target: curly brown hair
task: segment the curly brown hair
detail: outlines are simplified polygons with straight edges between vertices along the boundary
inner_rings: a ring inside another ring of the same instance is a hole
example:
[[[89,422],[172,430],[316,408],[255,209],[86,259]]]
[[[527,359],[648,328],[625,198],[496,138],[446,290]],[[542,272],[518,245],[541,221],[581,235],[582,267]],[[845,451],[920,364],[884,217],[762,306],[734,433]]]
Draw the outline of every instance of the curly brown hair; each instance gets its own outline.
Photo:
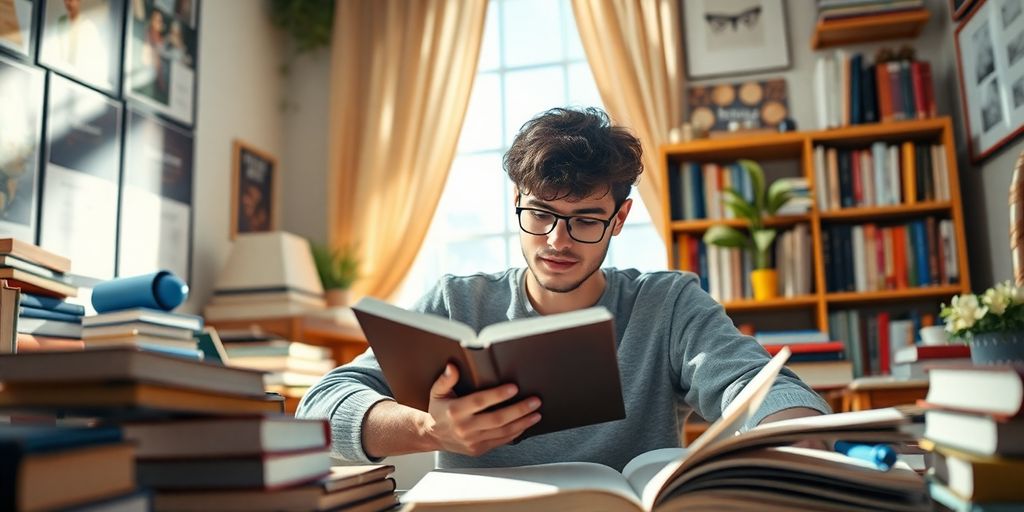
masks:
[[[643,170],[641,145],[639,140],[623,127],[613,125],[605,111],[591,107],[582,110],[559,108],[551,109],[536,116],[523,125],[504,157],[503,168],[520,193],[530,193],[546,201],[562,199],[579,200],[600,192],[611,193],[617,210],[629,195],[630,190]]]

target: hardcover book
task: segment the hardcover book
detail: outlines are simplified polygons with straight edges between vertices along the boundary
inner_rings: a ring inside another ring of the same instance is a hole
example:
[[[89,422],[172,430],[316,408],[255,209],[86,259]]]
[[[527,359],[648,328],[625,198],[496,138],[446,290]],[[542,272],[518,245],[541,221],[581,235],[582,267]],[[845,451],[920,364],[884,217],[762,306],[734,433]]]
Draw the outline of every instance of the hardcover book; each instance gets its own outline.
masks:
[[[364,298],[353,308],[364,333],[380,364],[389,385],[400,403],[425,411],[428,407],[430,388],[449,362],[458,367],[459,380],[455,387],[456,394],[463,395],[509,382],[518,384],[519,391],[509,404],[534,395],[541,399],[541,420],[524,433],[523,437],[625,418],[616,354],[615,333],[611,313],[600,307],[560,314],[508,321],[485,327],[478,335],[467,325],[434,315],[408,311],[371,298]]]

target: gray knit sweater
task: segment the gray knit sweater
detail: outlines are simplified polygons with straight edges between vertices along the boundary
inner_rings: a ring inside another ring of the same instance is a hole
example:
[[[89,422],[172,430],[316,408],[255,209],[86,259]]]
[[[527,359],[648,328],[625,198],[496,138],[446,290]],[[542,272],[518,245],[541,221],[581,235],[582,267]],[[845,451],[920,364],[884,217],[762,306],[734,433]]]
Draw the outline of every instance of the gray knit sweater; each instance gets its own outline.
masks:
[[[712,422],[770,358],[753,339],[739,333],[721,306],[700,288],[697,277],[689,273],[668,271],[642,274],[635,270],[604,269],[607,285],[598,303],[613,313],[617,335],[617,352],[626,412],[626,419],[527,438],[519,443],[498,448],[478,458],[444,452],[440,453],[440,467],[493,467],[567,461],[593,461],[621,470],[632,457],[651,449],[680,446],[679,408],[691,408]],[[361,443],[361,425],[370,406],[393,395],[371,350],[327,374],[301,399],[297,417],[330,419],[335,453],[352,462],[370,462]],[[476,329],[501,321],[538,315],[526,297],[523,268],[496,274],[480,274],[464,277],[446,276],[413,309],[459,320]],[[806,407],[829,413],[828,404],[785,368],[748,427],[754,426],[766,416],[788,408]]]

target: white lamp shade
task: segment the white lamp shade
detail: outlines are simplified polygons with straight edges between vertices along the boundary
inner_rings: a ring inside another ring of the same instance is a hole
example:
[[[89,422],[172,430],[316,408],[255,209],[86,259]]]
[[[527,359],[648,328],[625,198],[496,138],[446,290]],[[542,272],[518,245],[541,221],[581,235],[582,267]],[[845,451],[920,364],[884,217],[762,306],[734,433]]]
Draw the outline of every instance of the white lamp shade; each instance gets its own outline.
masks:
[[[215,288],[216,292],[252,292],[295,291],[308,294],[323,295],[323,290],[308,241],[296,235],[281,231],[239,234],[233,244],[229,258],[218,276]]]

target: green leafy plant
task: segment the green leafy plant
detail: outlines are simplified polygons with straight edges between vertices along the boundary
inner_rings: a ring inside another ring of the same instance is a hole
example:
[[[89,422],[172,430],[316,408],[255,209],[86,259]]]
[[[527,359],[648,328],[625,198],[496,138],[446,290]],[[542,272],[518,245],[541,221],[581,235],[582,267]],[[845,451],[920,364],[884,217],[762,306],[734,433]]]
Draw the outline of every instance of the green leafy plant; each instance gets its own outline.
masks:
[[[731,187],[723,190],[723,203],[736,217],[745,220],[747,224],[746,231],[723,225],[712,226],[703,237],[705,243],[723,247],[748,249],[754,257],[755,269],[769,269],[769,252],[777,233],[776,229],[764,227],[765,219],[774,214],[795,195],[788,181],[777,181],[766,187],[764,171],[756,161],[742,159],[737,162],[750,177],[753,193],[753,202],[749,201],[739,192]]]
[[[1009,280],[988,289],[983,295],[965,294],[954,296],[950,305],[942,304],[940,315],[944,320],[947,332],[962,340],[971,341],[975,335],[987,333],[1017,331],[1024,329],[1024,287],[1013,286]]]
[[[272,0],[270,12],[272,23],[287,32],[294,40],[296,53],[302,53],[311,51],[330,44],[334,18],[335,0]]]
[[[349,247],[333,250],[324,245],[312,244],[312,251],[319,276],[325,290],[337,289],[348,290],[359,277],[359,263],[354,249]]]

